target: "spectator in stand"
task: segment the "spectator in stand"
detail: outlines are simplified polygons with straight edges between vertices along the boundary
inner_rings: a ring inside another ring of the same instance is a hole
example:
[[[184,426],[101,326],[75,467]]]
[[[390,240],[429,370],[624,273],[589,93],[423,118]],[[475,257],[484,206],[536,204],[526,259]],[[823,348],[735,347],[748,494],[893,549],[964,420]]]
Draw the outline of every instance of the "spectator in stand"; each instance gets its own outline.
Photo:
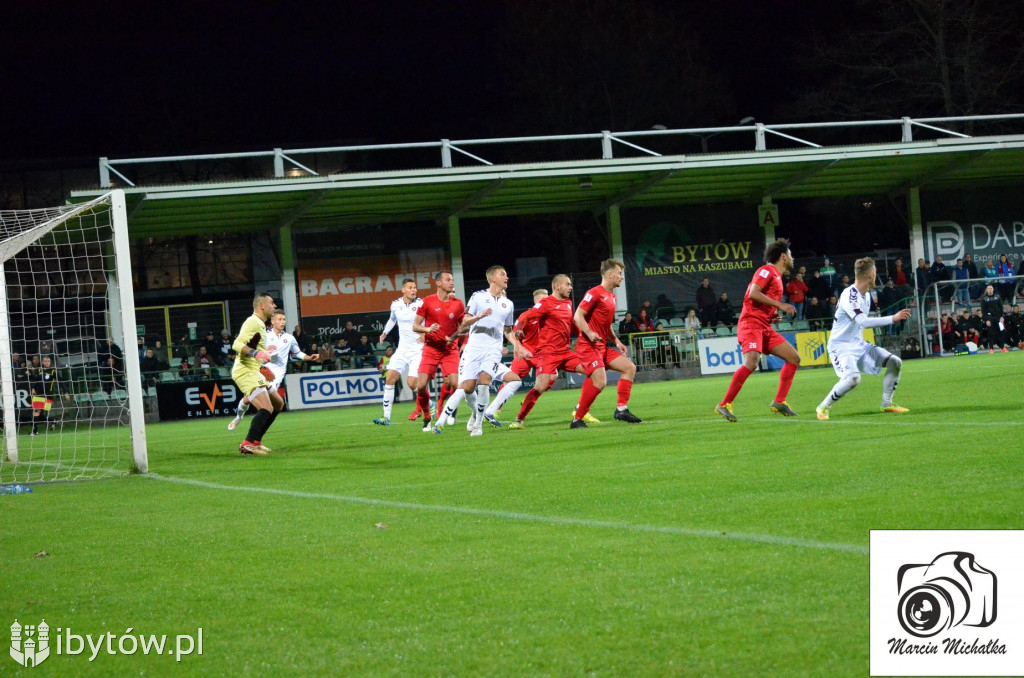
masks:
[[[994,353],[994,349],[998,346],[1002,352],[1007,352],[1003,328],[1002,329],[1004,313],[1003,300],[995,290],[994,286],[990,284],[986,288],[980,303],[982,316],[982,326],[981,339],[983,344],[989,348],[989,353]]]
[[[910,276],[904,266],[902,258],[896,258],[889,273],[889,278],[893,281],[896,291],[900,298],[905,298],[911,296]]]
[[[962,336],[952,321],[947,313],[942,313],[940,320],[940,326],[939,330],[942,338],[942,349],[947,352],[951,351],[954,346],[962,343]]]
[[[805,318],[809,323],[811,331],[819,331],[824,328],[830,315],[825,307],[819,300],[817,296],[811,296],[805,308]]]
[[[726,292],[722,292],[715,307],[715,318],[717,323],[729,326],[735,325],[736,321],[735,311],[730,301]]]
[[[232,368],[237,358],[237,353],[233,347],[229,351],[226,357],[225,362],[225,367]]]
[[[124,357],[122,349],[116,344],[112,338],[108,338],[106,348],[97,352],[100,366],[100,373],[101,389],[111,391],[124,388]]]
[[[830,294],[830,289],[826,283],[819,270],[814,270],[811,275],[810,279],[806,281],[809,289],[806,295],[807,299],[813,296],[822,299],[826,299]]]
[[[969,279],[976,279],[980,277],[978,268],[973,259],[973,254],[967,253],[964,257],[964,267],[967,271]],[[982,289],[979,283],[972,283],[970,287],[970,298],[973,300],[979,298]]]
[[[375,367],[377,363],[373,345],[369,343],[369,337],[365,334],[361,334],[359,343],[355,346],[353,350],[357,363],[359,367]]]
[[[334,352],[334,348],[330,341],[325,341],[319,345],[319,351],[314,351],[313,355],[317,353],[320,357],[318,363],[324,365],[323,370],[329,370],[333,367],[335,355]]]
[[[164,346],[160,340],[154,340],[152,348],[154,352],[154,356],[159,359],[166,362],[168,358],[167,350]]]
[[[986,279],[984,284],[989,285],[996,285],[998,275],[996,271],[994,260],[990,259],[987,259],[981,273],[982,277]]]
[[[963,307],[970,308],[970,285],[965,281],[969,278],[969,273],[964,263],[964,259],[957,259],[956,266],[953,271],[954,279],[957,281],[956,294],[959,304]]]
[[[819,270],[822,278],[830,291],[835,286],[837,278],[836,270],[828,257],[825,255],[823,265]]]
[[[691,308],[687,311],[687,315],[684,319],[684,329],[691,330],[695,333],[701,328],[701,323],[698,317],[695,309]]]
[[[676,367],[680,367],[680,355],[679,351],[673,342],[663,323],[659,321],[655,327],[655,331],[661,333],[657,335],[658,347],[656,359],[657,366],[667,369],[671,365]]]
[[[145,357],[146,352],[147,348],[144,337],[139,336],[141,337],[137,337],[137,347],[138,357],[140,361]]]
[[[207,332],[206,337],[200,348],[206,348],[206,355],[208,360],[212,366],[220,365],[221,350],[222,342],[216,338],[213,329]],[[198,363],[195,364],[198,368]]]
[[[140,362],[141,381],[144,388],[158,385],[160,378],[160,372],[164,369],[160,362],[156,357],[153,349],[147,349],[142,360]]]
[[[929,279],[930,283],[934,284],[943,282],[949,279],[949,272],[946,267],[941,256],[936,256],[935,260],[929,270]],[[941,300],[948,301],[952,299],[952,286],[946,285],[942,285],[938,287],[938,292]]]
[[[388,346],[385,351],[384,355],[378,360],[377,369],[383,376],[387,371],[390,360],[394,352],[394,348],[392,346]]]
[[[618,328],[618,333],[620,336],[624,336],[635,333],[639,331],[639,327],[632,313],[627,311],[624,316],[622,321],[620,321]]]
[[[641,307],[638,314],[637,321],[636,320],[640,332],[650,332],[654,331],[654,324],[647,308],[645,307]]]
[[[915,271],[915,276],[919,301],[919,305],[923,311],[926,292],[931,279],[927,261],[922,258],[918,260],[918,265]]]
[[[850,286],[850,280],[848,275],[843,275],[841,278],[832,290],[831,296],[834,296],[838,299],[846,288]]]
[[[662,320],[667,320],[675,317],[676,311],[673,302],[664,294],[660,294],[656,300],[656,308],[655,310],[657,319]]]
[[[190,359],[186,358],[182,358],[178,370],[178,375],[180,379],[186,382],[192,382],[198,380],[192,369],[192,365]]]
[[[1004,321],[1006,328],[1006,338],[1011,347],[1017,347],[1024,348],[1024,319],[1019,304],[1015,304],[1012,308],[1012,313],[1008,316],[1004,317]]]
[[[221,344],[219,353],[217,355],[221,365],[227,365],[227,354],[231,351],[233,343],[233,338],[228,329],[222,329],[220,340]]]
[[[302,330],[301,326],[297,324],[294,328],[293,336],[297,344],[302,352],[310,356],[311,341]]]
[[[349,347],[354,348],[360,341],[361,333],[355,328],[352,321],[346,321],[344,330],[340,333],[340,337],[345,339]]]
[[[785,290],[789,296],[789,302],[795,307],[797,312],[795,318],[797,320],[804,320],[804,316],[805,296],[809,289],[804,281],[802,273],[797,272],[793,280],[790,281]]]
[[[833,316],[838,305],[838,297],[835,295],[831,295],[828,300],[828,318]]]
[[[192,362],[192,366],[194,369],[193,374],[197,380],[206,379],[214,379],[213,368],[216,364],[215,360],[209,352],[206,344],[200,346],[197,353]],[[213,337],[212,331],[209,336]]]
[[[351,369],[353,362],[353,348],[349,346],[347,340],[343,337],[339,337],[334,353],[337,369]]]
[[[893,315],[903,307],[900,303],[901,299],[898,292],[893,278],[889,277],[884,286],[877,291],[877,307],[881,315]],[[898,334],[902,331],[902,327],[905,321],[898,321],[881,329],[888,335]]]
[[[696,291],[696,299],[697,313],[703,327],[712,327],[716,324],[716,320],[714,316],[714,309],[716,302],[716,295],[708,277],[704,277],[700,285]]]
[[[957,330],[960,334],[964,343],[972,342],[977,346],[980,341],[980,319],[972,316],[968,310],[964,309],[961,316],[956,322]],[[980,314],[980,308],[975,311]]]
[[[621,337],[627,337],[631,334],[635,333],[639,331],[639,326],[633,316],[632,313],[627,311],[624,316],[623,320],[619,323],[618,330],[618,335]]]
[[[1014,274],[1012,265],[1009,261],[1006,254],[999,255],[999,261],[996,266],[996,272],[999,279],[998,286],[998,290],[999,294],[1004,300],[1008,301],[1012,299],[1015,283],[1012,279]]]

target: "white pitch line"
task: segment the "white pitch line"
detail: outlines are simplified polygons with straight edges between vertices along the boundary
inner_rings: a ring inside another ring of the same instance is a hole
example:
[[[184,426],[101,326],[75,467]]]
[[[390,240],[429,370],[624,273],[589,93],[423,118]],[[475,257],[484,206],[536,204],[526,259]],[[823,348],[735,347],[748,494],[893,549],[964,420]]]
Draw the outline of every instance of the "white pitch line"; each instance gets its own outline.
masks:
[[[424,504],[329,494],[302,492],[272,488],[234,486],[191,479],[171,477],[151,473],[143,476],[157,480],[209,489],[268,494],[306,499],[324,500],[383,507],[490,517],[517,521],[653,533],[763,543],[778,546],[790,546],[867,555],[869,547],[861,545],[827,542],[780,536],[667,526],[651,525],[570,517],[552,516],[479,508]]]

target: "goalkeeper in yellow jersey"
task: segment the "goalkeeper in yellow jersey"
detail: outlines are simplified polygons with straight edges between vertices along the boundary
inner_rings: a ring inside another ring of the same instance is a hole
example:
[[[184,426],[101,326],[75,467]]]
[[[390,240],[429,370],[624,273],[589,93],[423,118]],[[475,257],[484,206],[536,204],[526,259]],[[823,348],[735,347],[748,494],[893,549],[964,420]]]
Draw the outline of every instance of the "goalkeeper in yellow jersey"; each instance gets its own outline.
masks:
[[[268,390],[269,382],[261,372],[261,366],[272,358],[265,348],[266,324],[277,307],[270,295],[258,292],[253,301],[254,314],[245,320],[232,346],[238,355],[231,373],[232,378],[242,393],[258,411],[252,419],[248,434],[239,449],[242,454],[265,455],[272,451],[261,443],[263,437],[283,407],[283,400],[279,394]]]

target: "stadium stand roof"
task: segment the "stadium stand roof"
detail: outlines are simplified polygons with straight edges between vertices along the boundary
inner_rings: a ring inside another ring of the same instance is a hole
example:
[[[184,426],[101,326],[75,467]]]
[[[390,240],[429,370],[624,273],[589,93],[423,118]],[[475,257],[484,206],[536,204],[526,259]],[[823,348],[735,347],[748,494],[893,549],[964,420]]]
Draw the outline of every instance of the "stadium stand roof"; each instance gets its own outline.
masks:
[[[405,144],[282,150],[249,153],[115,160],[100,158],[100,189],[72,191],[70,202],[88,201],[116,184],[125,189],[132,237],[167,237],[193,234],[270,231],[283,226],[337,226],[472,218],[561,212],[602,211],[611,206],[633,207],[722,202],[758,203],[768,196],[775,200],[829,196],[900,194],[912,187],[935,190],[1014,184],[1024,182],[1024,134],[967,135],[953,130],[973,122],[1024,127],[1024,115],[1008,115],[788,125],[757,124],[746,126],[504,139],[485,139]],[[228,180],[137,186],[127,176],[132,166],[156,167],[236,159],[274,164],[269,179]],[[395,150],[440,151],[441,167],[327,173],[322,176],[296,159]],[[490,146],[512,147],[535,143],[591,144],[602,156],[593,159],[492,163],[479,156]],[[718,134],[754,134],[753,151],[664,155],[655,150],[658,141],[683,136],[707,138]],[[798,137],[819,130],[866,133],[873,143],[826,146]],[[901,140],[877,143],[878,132],[889,133]],[[768,148],[768,139],[789,145],[778,149]],[[937,137],[914,140],[913,132]],[[474,164],[454,167],[453,158]],[[631,157],[612,157],[615,150]]]

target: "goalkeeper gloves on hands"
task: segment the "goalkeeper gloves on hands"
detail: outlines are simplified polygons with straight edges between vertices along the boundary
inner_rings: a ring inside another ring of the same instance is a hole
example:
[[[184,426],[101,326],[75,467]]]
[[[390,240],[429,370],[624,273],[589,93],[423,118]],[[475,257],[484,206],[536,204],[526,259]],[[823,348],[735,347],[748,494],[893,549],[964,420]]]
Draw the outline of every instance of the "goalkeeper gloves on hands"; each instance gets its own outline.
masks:
[[[254,358],[262,363],[271,362],[271,355],[267,351],[263,350],[259,350],[254,354]]]

